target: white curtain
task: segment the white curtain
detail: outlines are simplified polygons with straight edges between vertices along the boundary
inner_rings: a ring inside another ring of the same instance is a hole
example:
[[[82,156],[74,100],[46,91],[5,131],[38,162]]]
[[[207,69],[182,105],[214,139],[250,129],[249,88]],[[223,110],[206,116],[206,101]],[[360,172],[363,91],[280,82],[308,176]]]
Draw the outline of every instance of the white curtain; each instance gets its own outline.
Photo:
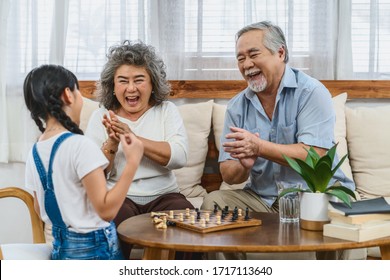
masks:
[[[7,109],[6,102],[6,72],[7,68],[4,62],[7,61],[7,40],[0,40],[0,52],[1,56],[0,71],[0,128],[0,162],[6,162],[7,164],[9,156],[8,157],[9,150],[8,141],[9,137],[8,132]],[[0,38],[7,38],[6,34],[7,32],[8,16],[10,5],[10,1],[6,0],[0,2]]]
[[[234,49],[235,45],[235,34],[242,26],[258,21],[269,20],[280,26],[285,32],[290,55],[290,65],[304,71],[318,79],[351,79],[357,76],[353,64],[351,33],[352,4],[355,0],[272,0],[247,0],[243,1],[229,0],[86,0],[0,0],[0,52],[1,56],[0,71],[0,163],[23,162],[27,152],[39,134],[25,109],[22,93],[22,84],[25,76],[31,69],[44,63],[57,63],[63,65],[75,73],[80,80],[96,80],[106,59],[106,52],[109,47],[126,39],[143,41],[154,46],[165,62],[169,79],[242,79],[236,68]],[[382,59],[376,52],[387,31],[378,36],[378,30],[384,23],[378,24],[379,19],[369,15],[370,34],[374,34],[370,51],[370,64],[367,71],[360,71],[359,78],[385,77],[386,73],[377,73],[382,69],[387,69],[384,65],[388,60]],[[378,1],[366,1],[374,15],[379,14]]]
[[[353,70],[352,43],[351,36],[351,24],[352,10],[350,1],[338,1],[338,11],[334,10],[337,15],[337,22],[335,36],[336,45],[335,52],[335,61],[336,61],[334,78],[340,80],[354,79]]]
[[[54,1],[53,16],[52,22],[56,22],[51,27],[50,45],[49,52],[49,63],[64,65],[64,60],[66,49],[66,42],[68,25],[69,5],[69,0],[63,0],[59,1]]]

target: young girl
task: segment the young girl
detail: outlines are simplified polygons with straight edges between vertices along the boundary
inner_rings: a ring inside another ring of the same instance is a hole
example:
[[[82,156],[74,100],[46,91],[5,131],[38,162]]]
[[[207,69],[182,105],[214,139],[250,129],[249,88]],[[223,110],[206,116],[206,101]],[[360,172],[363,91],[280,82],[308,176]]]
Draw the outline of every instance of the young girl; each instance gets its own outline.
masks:
[[[143,154],[143,144],[132,134],[119,135],[126,159],[126,164],[119,181],[108,191],[104,171],[109,162],[97,145],[84,135],[78,126],[83,102],[77,79],[73,73],[61,66],[53,65],[44,65],[30,71],[24,82],[24,97],[26,105],[42,134],[30,153],[26,162],[26,186],[34,192],[36,204],[36,209],[45,223],[52,224],[53,244],[52,259],[121,259],[122,255],[120,250],[115,226],[111,220],[116,216],[124,200],[129,187]]]

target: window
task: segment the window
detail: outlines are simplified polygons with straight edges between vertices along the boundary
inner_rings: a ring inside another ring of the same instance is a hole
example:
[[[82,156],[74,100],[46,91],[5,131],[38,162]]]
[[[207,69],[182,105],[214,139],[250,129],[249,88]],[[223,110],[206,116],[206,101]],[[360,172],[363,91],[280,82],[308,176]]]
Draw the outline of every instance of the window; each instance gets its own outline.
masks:
[[[248,24],[266,19],[276,22],[284,30],[291,57],[296,60],[300,61],[308,57],[309,49],[308,27],[309,25],[309,4],[308,0],[304,0],[294,1],[294,5],[289,5],[291,1],[276,1],[271,4],[266,4],[265,1],[226,1],[222,0],[208,1],[196,1],[186,0],[185,13],[185,43],[187,71],[224,71],[237,72],[235,53],[235,34],[239,29]],[[293,22],[293,27],[290,29],[286,27]]]
[[[352,67],[353,77],[361,79],[370,78],[384,79],[390,77],[390,21],[387,16],[390,12],[390,0],[350,0],[352,5],[351,18],[336,18],[338,1],[278,0],[271,1],[257,0],[238,1],[234,0],[174,0],[160,1],[138,0],[69,0],[69,8],[60,7],[62,1],[41,0],[37,1],[19,0],[11,2],[11,15],[8,20],[8,44],[12,49],[8,59],[10,67],[15,68],[22,78],[32,67],[45,63],[59,62],[77,74],[80,79],[97,79],[105,60],[108,47],[127,39],[134,40],[138,39],[155,46],[168,66],[168,78],[173,79],[241,79],[236,69],[235,50],[235,33],[242,27],[250,23],[267,19],[277,24],[284,30],[290,54],[290,62],[292,66],[300,69],[320,79],[338,79],[333,69],[342,53],[337,53],[334,41],[337,36],[338,25],[351,24]],[[12,80],[15,74],[9,74]]]
[[[375,0],[371,1],[357,0],[352,0],[352,39],[353,61],[353,67],[355,75],[360,78],[367,78],[367,73],[374,73],[369,77],[381,79],[390,78],[390,22],[389,18],[390,10],[390,0]]]

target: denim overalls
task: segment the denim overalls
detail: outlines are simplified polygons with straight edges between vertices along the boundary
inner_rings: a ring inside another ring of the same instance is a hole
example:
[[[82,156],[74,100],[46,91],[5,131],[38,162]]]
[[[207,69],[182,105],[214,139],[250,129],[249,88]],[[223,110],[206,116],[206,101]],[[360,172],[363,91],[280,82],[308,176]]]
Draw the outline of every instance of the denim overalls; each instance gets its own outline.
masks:
[[[63,220],[57,203],[52,180],[52,166],[54,157],[57,150],[60,145],[64,140],[73,135],[72,133],[65,133],[56,140],[53,146],[50,157],[48,170],[47,174],[37,151],[36,143],[33,148],[33,155],[36,167],[39,174],[42,185],[44,189],[44,204],[47,214],[53,225],[52,232],[54,239],[53,243],[52,258],[56,260],[67,259],[118,259],[124,259],[119,247],[119,243],[115,226],[112,221],[108,227],[87,233],[80,233],[69,231]]]

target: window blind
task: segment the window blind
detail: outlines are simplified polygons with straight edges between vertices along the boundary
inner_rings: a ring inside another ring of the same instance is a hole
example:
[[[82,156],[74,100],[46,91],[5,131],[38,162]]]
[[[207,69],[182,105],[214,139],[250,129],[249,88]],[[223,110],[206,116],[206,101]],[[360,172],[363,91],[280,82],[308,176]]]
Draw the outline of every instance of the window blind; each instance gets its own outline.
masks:
[[[239,29],[247,24],[267,19],[279,25],[285,33],[293,66],[308,72],[314,67],[312,61],[319,51],[311,45],[316,40],[310,30],[314,27],[318,28],[317,36],[321,36],[321,28],[333,28],[325,24],[321,26],[313,25],[313,4],[318,2],[306,0],[245,0],[241,1],[231,0],[184,0],[184,24],[174,24],[172,30],[159,30],[160,20],[172,21],[179,20],[168,13],[163,13],[153,6],[154,1],[142,0],[69,0],[69,10],[64,65],[74,72],[82,79],[97,79],[105,62],[108,47],[127,39],[155,43],[158,51],[163,41],[181,39],[184,61],[180,64],[183,72],[207,72],[208,78],[215,78],[217,73],[224,72],[237,73],[235,54],[235,34]],[[351,32],[354,78],[389,78],[390,70],[390,0],[351,0],[352,7]],[[52,15],[55,1],[47,0],[17,0],[18,3],[12,6],[12,25],[17,27],[17,33],[10,29],[8,45],[16,46],[9,61],[24,76],[32,67],[49,62],[50,44],[52,30],[56,25]],[[175,0],[158,1],[159,7],[169,1],[171,9],[175,9]],[[174,28],[184,28],[183,37],[169,37],[181,31]],[[178,12],[182,12],[182,1]],[[160,35],[159,41],[154,39]]]
[[[374,0],[370,1],[362,0],[352,0],[352,17],[351,21],[352,31],[353,67],[355,76],[359,78],[367,77],[367,73],[370,73],[369,78],[390,78],[390,22],[389,18],[390,10],[390,0]]]

